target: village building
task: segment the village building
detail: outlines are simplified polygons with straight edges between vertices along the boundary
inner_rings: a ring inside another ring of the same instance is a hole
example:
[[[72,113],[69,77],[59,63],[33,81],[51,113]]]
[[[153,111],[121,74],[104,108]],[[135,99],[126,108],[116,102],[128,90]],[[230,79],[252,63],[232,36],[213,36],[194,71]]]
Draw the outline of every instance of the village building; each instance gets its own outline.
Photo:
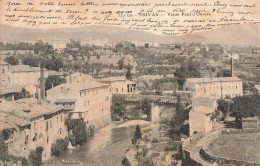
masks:
[[[8,101],[13,101],[18,99],[19,98],[19,94],[22,92],[22,88],[21,86],[5,85],[1,84],[0,91],[0,98]]]
[[[87,125],[87,127],[91,127],[98,128],[102,127],[111,123],[111,117],[110,108],[112,95],[111,92],[111,85],[105,84],[98,82],[92,81],[90,82],[83,82],[65,83],[51,89],[47,90],[47,99],[52,101],[59,105],[71,107],[72,111],[70,116],[75,119],[79,118],[83,118]]]
[[[24,88],[27,91],[34,97],[36,98],[40,96],[40,85],[41,70],[40,67],[32,67],[28,65],[10,65],[7,63],[3,61],[2,60],[0,65],[1,69],[1,86],[2,84],[1,90],[2,88],[1,95],[0,93],[1,98],[7,98],[6,96],[14,95],[12,96],[13,100],[16,98],[14,93],[18,93],[18,89]],[[43,76],[45,79],[48,77],[49,71],[48,73],[46,69],[43,69]]]
[[[38,147],[43,147],[42,159],[44,160],[48,159],[51,155],[51,147],[54,142],[58,139],[63,139],[68,135],[67,128],[65,124],[65,121],[68,116],[69,110],[64,109],[64,107],[56,105],[56,104],[39,100],[32,98],[27,98],[23,99],[10,102],[8,101],[1,101],[0,106],[0,114],[2,118],[0,119],[1,129],[4,135],[5,141],[8,147],[8,153],[15,156],[28,158],[30,150],[34,150]]]
[[[10,66],[9,64],[5,62],[1,59],[0,63],[1,77],[1,85],[9,84],[10,80],[9,79],[9,71],[8,73]]]
[[[103,78],[99,80],[99,82],[106,83],[106,84],[110,84],[112,89],[112,93],[115,94],[135,94],[137,92],[136,83],[133,81],[128,80],[124,77],[105,77],[107,78]]]
[[[222,98],[230,97],[231,98],[239,96],[243,96],[243,91],[242,80],[236,77],[219,77],[217,78],[188,78],[183,86],[185,91],[189,91],[193,92],[193,96],[196,97],[200,96],[204,97],[211,96],[215,96],[217,99]]]
[[[214,126],[214,121],[213,117],[216,107],[217,109],[217,104],[216,99],[207,97],[196,97],[192,99],[192,109],[189,113],[189,126],[190,136],[191,136],[197,133],[203,133],[207,132],[212,131],[212,130]]]
[[[80,82],[85,83],[83,82],[87,83],[95,80],[94,79],[92,76],[81,73],[74,73],[72,74],[71,75],[66,77],[67,83],[78,83]]]

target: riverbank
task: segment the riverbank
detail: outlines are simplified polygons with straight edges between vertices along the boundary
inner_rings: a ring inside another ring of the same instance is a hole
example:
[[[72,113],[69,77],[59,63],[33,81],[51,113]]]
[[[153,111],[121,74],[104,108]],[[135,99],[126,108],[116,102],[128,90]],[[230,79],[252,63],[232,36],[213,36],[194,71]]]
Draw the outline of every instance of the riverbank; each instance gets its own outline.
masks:
[[[144,134],[149,132],[151,126],[151,122],[140,120],[132,120],[130,121],[121,121],[112,123],[112,124],[100,129],[95,133],[93,137],[89,138],[88,142],[84,145],[73,147],[73,149],[70,149],[57,157],[53,157],[49,160],[43,163],[43,165],[53,166],[56,165],[79,165],[86,166],[84,165],[93,166],[122,166],[122,161],[124,157],[125,152],[131,144],[131,140],[134,134],[136,125],[140,125],[141,129]]]

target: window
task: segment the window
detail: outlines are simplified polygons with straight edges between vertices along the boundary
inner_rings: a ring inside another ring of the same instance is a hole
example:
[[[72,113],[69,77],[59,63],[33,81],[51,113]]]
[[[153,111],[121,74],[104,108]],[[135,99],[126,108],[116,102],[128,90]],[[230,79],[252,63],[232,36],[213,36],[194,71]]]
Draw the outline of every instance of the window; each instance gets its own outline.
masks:
[[[50,128],[52,128],[52,120],[50,120]]]
[[[5,69],[2,69],[2,73],[5,73]]]
[[[62,114],[60,120],[61,118],[61,123],[62,121]]]
[[[25,145],[29,144],[28,143],[29,135],[26,135],[25,138]]]
[[[123,93],[123,89],[122,87],[122,91]]]
[[[49,135],[47,138],[47,145],[49,141]]]
[[[37,124],[38,123],[34,122],[34,130],[37,130]]]
[[[58,117],[56,119],[58,124]]]
[[[46,125],[46,131],[48,131],[49,125],[47,124],[49,124],[47,120]]]

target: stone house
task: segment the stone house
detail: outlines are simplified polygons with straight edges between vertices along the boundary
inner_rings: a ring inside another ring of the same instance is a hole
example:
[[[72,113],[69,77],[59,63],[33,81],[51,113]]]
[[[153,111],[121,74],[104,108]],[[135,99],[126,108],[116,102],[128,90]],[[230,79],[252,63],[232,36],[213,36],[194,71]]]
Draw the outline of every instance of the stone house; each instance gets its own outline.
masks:
[[[214,98],[198,97],[192,99],[192,109],[189,113],[189,128],[190,136],[194,135],[196,133],[203,133],[207,132],[212,131],[212,130],[214,126],[214,121],[213,117],[216,107],[217,109],[217,104],[215,99]]]
[[[111,114],[110,110],[112,94],[111,91],[111,85],[105,84],[98,82],[93,81],[89,82],[83,82],[65,83],[51,89],[47,90],[47,99],[52,101],[58,105],[69,107],[74,111],[70,112],[72,118],[83,118],[86,123],[87,123],[87,127],[91,126],[95,126],[95,128],[99,128],[111,123]]]
[[[39,100],[32,98],[23,99],[10,102],[6,101],[2,101],[0,104],[0,113],[2,118],[0,120],[1,123],[6,124],[10,126],[14,126],[16,127],[9,128],[7,127],[2,130],[5,136],[5,141],[8,146],[8,150],[11,155],[18,156],[28,158],[30,150],[34,150],[40,146],[44,148],[43,152],[42,159],[45,160],[51,157],[51,147],[54,142],[59,138],[63,139],[68,135],[67,128],[65,124],[65,120],[68,116],[69,110],[65,110],[64,107],[56,105],[56,104]]]
[[[136,83],[133,81],[128,80],[124,77],[105,77],[107,78],[103,78],[97,81],[104,83],[109,84],[111,85],[112,93],[115,94],[135,94],[137,92]]]

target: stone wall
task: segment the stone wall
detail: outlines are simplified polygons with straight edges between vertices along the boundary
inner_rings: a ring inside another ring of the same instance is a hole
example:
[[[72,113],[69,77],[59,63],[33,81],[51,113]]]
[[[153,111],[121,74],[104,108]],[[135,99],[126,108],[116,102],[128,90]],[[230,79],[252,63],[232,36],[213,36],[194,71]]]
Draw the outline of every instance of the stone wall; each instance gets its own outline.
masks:
[[[193,160],[190,156],[190,152],[188,150],[184,150],[183,153],[183,155],[182,164],[186,166],[203,166],[203,164],[202,164],[197,161]]]
[[[250,162],[249,162],[238,160],[231,159],[222,157],[216,156],[207,151],[207,150],[209,146],[212,141],[205,143],[200,150],[200,155],[207,161],[208,161],[212,163],[216,163],[226,165],[246,166],[257,166],[258,164]],[[243,129],[239,130],[237,129],[234,129],[230,130],[225,130],[220,133],[223,134],[229,134],[246,133],[252,133],[258,131],[255,129]]]
[[[252,128],[251,129],[249,128],[247,129],[232,129],[224,130],[220,133],[223,134],[232,134],[247,133],[251,133],[260,132],[260,129]]]

